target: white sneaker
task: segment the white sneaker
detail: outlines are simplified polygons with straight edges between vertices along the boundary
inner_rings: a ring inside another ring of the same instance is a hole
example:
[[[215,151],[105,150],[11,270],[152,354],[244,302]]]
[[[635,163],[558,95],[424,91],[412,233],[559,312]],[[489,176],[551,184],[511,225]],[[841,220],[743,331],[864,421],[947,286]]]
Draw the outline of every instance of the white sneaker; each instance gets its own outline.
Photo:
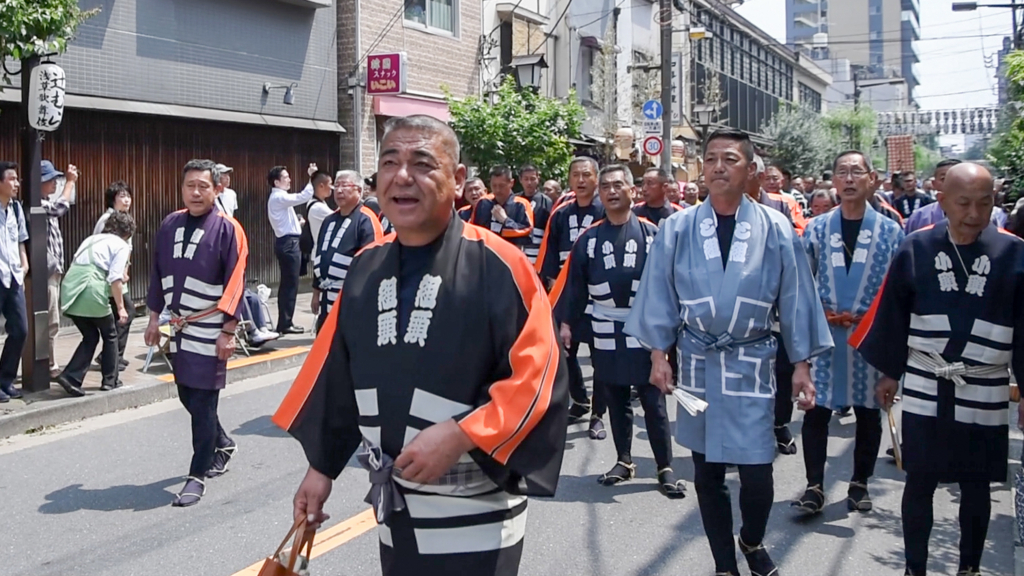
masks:
[[[260,344],[280,338],[280,334],[268,330],[264,328],[255,331],[251,339],[254,344]]]

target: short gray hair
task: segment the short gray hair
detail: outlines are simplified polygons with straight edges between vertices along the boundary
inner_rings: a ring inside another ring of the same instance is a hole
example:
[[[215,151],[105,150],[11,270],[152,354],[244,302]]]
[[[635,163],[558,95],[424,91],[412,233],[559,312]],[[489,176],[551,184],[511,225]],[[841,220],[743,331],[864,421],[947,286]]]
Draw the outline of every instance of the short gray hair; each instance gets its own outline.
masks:
[[[183,169],[182,174],[183,178],[188,172],[195,171],[208,171],[210,174],[212,183],[216,186],[220,184],[221,178],[221,172],[218,168],[217,164],[211,160],[207,159],[193,159],[186,163]]]
[[[421,114],[401,117],[393,117],[385,122],[382,143],[391,132],[398,130],[410,130],[424,132],[434,136],[440,136],[442,140],[442,147],[451,157],[454,163],[458,166],[461,156],[461,150],[458,137],[452,128],[446,123],[431,116]]]
[[[358,171],[354,170],[340,170],[336,172],[334,180],[336,181],[343,177],[353,180],[358,184],[361,189],[364,187],[364,179]]]
[[[759,176],[765,173],[765,164],[762,158],[758,154],[753,154],[752,162],[756,165],[757,169],[756,171],[756,175]]]

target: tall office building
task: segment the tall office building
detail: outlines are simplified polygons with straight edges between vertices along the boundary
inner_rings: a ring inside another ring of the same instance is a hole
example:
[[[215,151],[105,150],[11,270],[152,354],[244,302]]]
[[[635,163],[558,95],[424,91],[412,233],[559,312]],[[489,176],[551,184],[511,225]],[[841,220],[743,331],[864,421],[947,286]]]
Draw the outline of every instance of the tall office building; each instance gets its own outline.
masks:
[[[787,20],[787,44],[803,49],[817,59],[844,59],[867,72],[867,77],[876,78],[899,76],[906,80],[913,101],[913,90],[919,83],[916,65],[920,60],[915,43],[920,39],[920,0],[802,0],[786,0]]]

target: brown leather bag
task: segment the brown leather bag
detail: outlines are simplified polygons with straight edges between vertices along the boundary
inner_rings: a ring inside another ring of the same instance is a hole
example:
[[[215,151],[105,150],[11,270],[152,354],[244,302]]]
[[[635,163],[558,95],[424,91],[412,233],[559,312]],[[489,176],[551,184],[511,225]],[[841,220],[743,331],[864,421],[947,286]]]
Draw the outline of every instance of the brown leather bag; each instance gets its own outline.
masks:
[[[306,523],[305,518],[300,518],[293,525],[278,547],[274,554],[266,559],[260,571],[257,576],[300,576],[296,570],[297,564],[302,565],[299,561],[300,555],[304,551],[306,560],[310,559],[315,534],[315,530],[306,530]],[[281,555],[289,539],[292,539],[292,545],[286,556]]]

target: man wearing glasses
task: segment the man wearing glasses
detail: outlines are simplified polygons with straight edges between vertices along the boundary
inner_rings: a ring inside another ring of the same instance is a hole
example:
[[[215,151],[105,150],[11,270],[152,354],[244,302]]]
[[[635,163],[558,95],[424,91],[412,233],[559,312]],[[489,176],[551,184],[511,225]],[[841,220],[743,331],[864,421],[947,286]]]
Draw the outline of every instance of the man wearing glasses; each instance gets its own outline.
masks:
[[[362,203],[363,177],[355,170],[342,170],[337,173],[334,188],[334,200],[339,209],[325,217],[318,229],[317,240],[313,255],[313,280],[312,311],[317,317],[315,328],[319,331],[343,287],[350,263],[357,252],[367,245],[383,238],[382,226],[374,212]]]
[[[873,473],[882,434],[880,410],[874,394],[874,385],[882,376],[847,342],[880,290],[889,265],[905,235],[899,224],[873,210],[867,203],[877,186],[877,176],[867,156],[857,150],[840,153],[834,163],[834,181],[841,199],[840,207],[811,220],[804,237],[806,247],[835,346],[832,352],[814,358],[812,371],[815,387],[817,406],[807,411],[803,423],[803,449],[808,485],[804,494],[792,505],[808,516],[820,513],[825,503],[824,477],[830,421],[834,410],[852,407],[856,417],[856,436],[853,471],[848,488],[847,504],[848,510],[865,512],[873,509],[866,484]]]

